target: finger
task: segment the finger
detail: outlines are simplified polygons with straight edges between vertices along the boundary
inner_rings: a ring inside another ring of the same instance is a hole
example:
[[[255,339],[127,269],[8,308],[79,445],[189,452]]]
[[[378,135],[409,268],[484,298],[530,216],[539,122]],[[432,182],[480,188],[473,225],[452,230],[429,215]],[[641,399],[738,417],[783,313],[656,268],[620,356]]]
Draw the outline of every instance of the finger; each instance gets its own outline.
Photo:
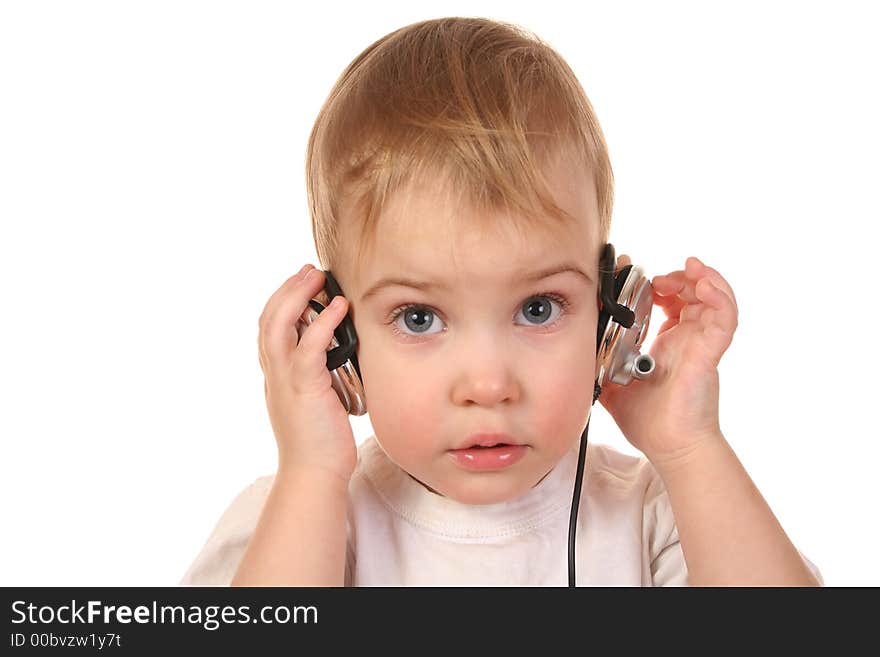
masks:
[[[281,332],[281,345],[285,350],[283,356],[288,359],[301,340],[297,327],[297,323],[301,320],[303,313],[310,309],[309,299],[318,299],[318,295],[325,289],[326,275],[321,269],[312,269],[308,274],[298,285],[297,292],[290,294],[280,302],[277,313],[282,327]]]
[[[689,257],[686,261],[684,269],[657,276],[651,281],[655,294],[655,303],[663,308],[670,320],[677,317],[677,323],[686,322],[698,322],[709,328],[731,335],[736,326],[738,312],[734,295],[730,286],[716,270],[707,266],[695,257]]]
[[[685,269],[671,272],[669,274],[656,276],[651,282],[659,293],[664,295],[679,294],[686,302],[698,302],[694,289],[698,280],[703,277],[709,277],[715,286],[725,291],[735,304],[735,298],[732,289],[725,279],[714,269],[705,265],[697,258],[692,256],[686,259]]]
[[[267,365],[262,343],[262,338],[261,331],[258,331],[257,339],[258,355],[259,362],[261,369],[264,373],[267,371]]]
[[[319,292],[323,284],[323,272],[312,268],[298,279],[290,279],[280,288],[272,309],[267,308],[261,321],[261,346],[267,366],[276,361],[287,362],[298,341],[296,323],[308,305],[309,300]]]
[[[658,295],[655,290],[654,300],[656,305],[660,306],[668,317],[679,317],[681,310],[685,307],[686,303],[676,295],[666,296]]]
[[[698,300],[694,292],[694,282],[688,280],[683,270],[677,270],[665,275],[661,275],[655,276],[652,280],[652,285],[657,293],[663,296],[678,296],[685,302],[697,302]]]
[[[699,321],[706,309],[705,303],[695,303],[693,304],[688,304],[680,311],[680,322],[690,322]]]
[[[703,340],[713,355],[716,365],[731,343],[736,326],[736,308],[733,302],[725,292],[715,287],[708,278],[703,278],[697,286],[698,294],[707,301],[704,305],[706,309],[700,319],[702,330]]]
[[[326,354],[330,346],[336,328],[344,318],[348,308],[347,300],[341,296],[336,296],[330,304],[319,313],[317,318],[309,325],[301,337],[293,360],[302,376],[294,377],[296,381],[301,381],[307,384],[314,379],[319,373],[326,372],[327,359]]]
[[[695,286],[698,280],[703,277],[708,277],[711,281],[715,288],[719,289],[725,293],[734,305],[736,305],[736,298],[731,286],[718,271],[706,265],[696,257],[689,257],[686,262],[686,273],[688,278],[693,281]]]
[[[280,301],[289,294],[291,289],[295,287],[298,282],[302,280],[307,273],[314,268],[311,264],[306,264],[295,274],[287,279],[270,297],[266,303],[258,321],[258,325],[262,327],[264,323],[267,323],[274,314]]]
[[[705,329],[716,329],[722,332],[732,335],[738,324],[737,311],[735,304],[724,291],[716,287],[709,278],[702,278],[696,286],[696,291],[706,309],[701,318]]]

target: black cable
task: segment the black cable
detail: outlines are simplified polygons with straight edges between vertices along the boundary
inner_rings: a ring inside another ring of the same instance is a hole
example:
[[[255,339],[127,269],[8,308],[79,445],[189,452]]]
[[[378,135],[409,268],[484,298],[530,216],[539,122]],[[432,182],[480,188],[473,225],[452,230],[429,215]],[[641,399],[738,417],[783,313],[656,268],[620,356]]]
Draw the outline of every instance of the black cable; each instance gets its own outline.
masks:
[[[571,509],[569,535],[568,559],[569,567],[569,587],[575,587],[576,578],[575,571],[575,537],[577,522],[577,518],[586,450],[589,425],[589,419],[581,438],[581,443],[579,452],[578,463]]]
[[[600,257],[599,273],[600,277],[599,294],[601,302],[596,337],[596,354],[598,359],[603,336],[608,323],[614,321],[626,328],[630,328],[634,321],[634,313],[626,306],[616,302],[621,292],[622,287],[632,265],[624,266],[619,275],[615,276],[615,252],[612,244],[606,242]],[[578,511],[587,446],[589,425],[592,413],[582,433],[570,517],[568,554],[569,576],[569,587],[576,587],[575,558],[575,540]],[[598,378],[594,382],[592,407],[601,394],[601,388]]]
[[[575,562],[575,541],[578,511],[588,438],[588,434],[591,417],[591,413],[581,438],[574,490],[571,508],[570,519],[568,553],[568,561],[569,587],[576,587]],[[601,393],[601,388],[598,383],[594,383],[593,405]]]

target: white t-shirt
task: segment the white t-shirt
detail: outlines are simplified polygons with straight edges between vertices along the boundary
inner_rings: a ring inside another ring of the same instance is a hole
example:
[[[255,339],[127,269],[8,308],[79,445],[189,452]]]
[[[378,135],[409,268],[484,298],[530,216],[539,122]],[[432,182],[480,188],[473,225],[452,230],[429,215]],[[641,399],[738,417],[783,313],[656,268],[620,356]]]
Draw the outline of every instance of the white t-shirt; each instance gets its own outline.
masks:
[[[388,458],[373,435],[358,446],[358,461],[349,486],[345,586],[568,586],[568,531],[579,441],[541,482],[514,501],[485,505],[466,505],[427,490]],[[687,586],[687,570],[667,492],[661,479],[648,459],[624,454],[606,445],[588,443],[576,536],[576,568],[577,586]],[[228,585],[235,574],[273,482],[274,475],[261,476],[240,493],[223,514],[199,554],[181,580],[181,585]],[[803,558],[821,582],[819,569]]]

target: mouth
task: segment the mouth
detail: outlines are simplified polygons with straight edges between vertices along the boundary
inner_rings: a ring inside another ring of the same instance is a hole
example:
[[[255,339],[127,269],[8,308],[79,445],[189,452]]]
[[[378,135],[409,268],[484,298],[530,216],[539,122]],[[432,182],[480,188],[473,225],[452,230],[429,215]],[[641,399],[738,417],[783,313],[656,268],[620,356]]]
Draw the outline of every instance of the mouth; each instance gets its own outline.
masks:
[[[512,437],[506,434],[483,432],[485,433],[474,434],[470,436],[460,445],[452,451],[476,449],[475,450],[491,449],[501,447],[516,447],[522,445],[516,442]]]
[[[455,449],[449,450],[449,454],[455,464],[467,470],[476,471],[502,470],[511,466],[523,459],[528,451],[528,446],[514,442],[510,437],[498,438],[485,436],[478,438],[471,436],[464,446]]]

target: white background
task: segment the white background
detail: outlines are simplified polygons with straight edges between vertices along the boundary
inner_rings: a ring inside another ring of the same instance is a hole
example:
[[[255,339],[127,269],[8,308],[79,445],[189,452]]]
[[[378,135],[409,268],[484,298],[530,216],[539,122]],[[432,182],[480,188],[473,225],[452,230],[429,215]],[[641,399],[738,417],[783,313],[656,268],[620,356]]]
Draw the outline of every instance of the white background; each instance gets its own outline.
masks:
[[[594,105],[606,136],[617,181],[611,241],[653,275],[680,268],[694,254],[726,276],[739,300],[740,326],[720,365],[722,430],[796,546],[821,569],[827,585],[876,585],[878,441],[873,363],[878,314],[872,265],[880,208],[878,197],[878,42],[868,3],[785,3],[481,2],[360,3],[152,2],[6,2],[0,5],[0,401],[2,544],[0,585],[176,585],[228,504],[244,486],[275,469],[276,447],[266,411],[256,345],[258,317],[271,293],[306,261],[318,265],[306,206],[304,156],[311,125],[338,75],[367,45],[394,29],[423,19],[454,15],[481,16],[519,23],[545,39],[570,63]],[[637,455],[597,402],[589,438]],[[358,442],[373,433],[366,415],[352,420]],[[657,308],[648,343],[663,319]]]

